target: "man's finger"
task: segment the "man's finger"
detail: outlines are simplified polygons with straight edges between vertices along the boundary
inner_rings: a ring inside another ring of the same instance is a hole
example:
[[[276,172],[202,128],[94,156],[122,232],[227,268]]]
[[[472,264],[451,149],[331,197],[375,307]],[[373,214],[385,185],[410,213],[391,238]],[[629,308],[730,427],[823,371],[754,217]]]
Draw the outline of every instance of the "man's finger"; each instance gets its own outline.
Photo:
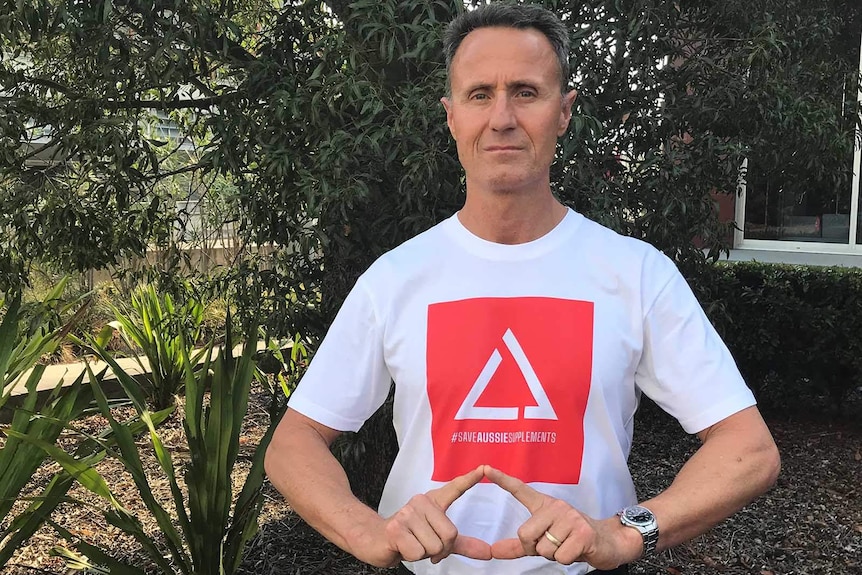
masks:
[[[527,556],[526,552],[521,541],[515,537],[510,539],[503,539],[496,542],[491,546],[491,553],[493,558],[498,559],[503,559],[507,560],[512,559],[516,559]]]
[[[490,560],[492,557],[492,549],[490,545],[480,539],[472,537],[459,535],[454,542],[451,554],[455,554],[478,560]]]
[[[481,466],[466,474],[457,477],[441,487],[428,492],[427,496],[445,511],[456,500],[467,491],[483,479],[484,475],[483,468],[486,466]]]
[[[545,500],[546,496],[514,477],[508,475],[499,470],[486,465],[485,468],[485,475],[489,480],[510,493],[533,514],[540,508]]]

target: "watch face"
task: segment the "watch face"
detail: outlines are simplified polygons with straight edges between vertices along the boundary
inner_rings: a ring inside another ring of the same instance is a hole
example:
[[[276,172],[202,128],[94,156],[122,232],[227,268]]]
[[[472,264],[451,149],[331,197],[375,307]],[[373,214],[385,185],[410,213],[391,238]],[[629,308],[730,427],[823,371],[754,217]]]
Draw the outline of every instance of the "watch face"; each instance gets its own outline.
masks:
[[[627,520],[633,523],[641,525],[645,525],[653,521],[654,517],[651,511],[641,506],[636,505],[626,508],[624,511],[624,515]]]

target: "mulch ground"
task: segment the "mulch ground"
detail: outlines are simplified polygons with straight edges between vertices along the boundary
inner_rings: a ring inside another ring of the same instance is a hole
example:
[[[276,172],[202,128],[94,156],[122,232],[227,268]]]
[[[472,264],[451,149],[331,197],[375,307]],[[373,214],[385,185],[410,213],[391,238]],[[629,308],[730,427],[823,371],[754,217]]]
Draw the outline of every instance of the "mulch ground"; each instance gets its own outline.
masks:
[[[782,455],[783,469],[775,488],[701,538],[633,565],[632,574],[698,575],[739,574],[770,575],[862,575],[862,417],[861,400],[839,415],[817,416],[811,411],[792,415],[765,413]],[[293,513],[273,489],[267,486],[259,533],[247,546],[241,571],[243,575],[377,575],[395,572],[363,565],[321,538]],[[666,487],[689,455],[697,448],[697,439],[687,436],[677,423],[648,403],[638,414],[631,466],[642,499]],[[134,542],[106,523],[100,512],[103,502],[77,487],[70,494],[86,504],[65,504],[53,517],[77,536],[108,550],[114,556],[144,568],[149,564]],[[67,573],[62,560],[49,554],[50,549],[63,541],[46,525],[14,556],[3,575],[31,575],[35,573]],[[159,531],[140,504],[130,479],[118,463],[109,459],[99,464],[99,470],[126,506],[139,514],[145,528],[156,537]],[[238,485],[248,468],[248,458],[268,422],[261,395],[252,403],[243,436],[243,451],[234,477]],[[188,455],[180,422],[177,417],[160,428],[160,434],[180,467]],[[153,490],[158,498],[168,502],[170,494],[153,459],[145,458]],[[48,463],[32,480],[33,493],[46,483],[56,468]],[[103,418],[95,415],[78,423],[79,427],[93,433],[106,424]],[[146,453],[146,437],[138,441]]]

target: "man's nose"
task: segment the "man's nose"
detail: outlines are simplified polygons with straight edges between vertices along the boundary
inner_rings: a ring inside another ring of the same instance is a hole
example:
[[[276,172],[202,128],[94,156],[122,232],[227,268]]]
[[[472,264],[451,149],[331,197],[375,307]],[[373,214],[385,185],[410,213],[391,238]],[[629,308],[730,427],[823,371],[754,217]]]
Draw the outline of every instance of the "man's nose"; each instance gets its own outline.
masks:
[[[515,116],[512,101],[507,95],[497,96],[494,102],[491,112],[490,125],[491,129],[498,131],[503,131],[513,128],[516,124]]]

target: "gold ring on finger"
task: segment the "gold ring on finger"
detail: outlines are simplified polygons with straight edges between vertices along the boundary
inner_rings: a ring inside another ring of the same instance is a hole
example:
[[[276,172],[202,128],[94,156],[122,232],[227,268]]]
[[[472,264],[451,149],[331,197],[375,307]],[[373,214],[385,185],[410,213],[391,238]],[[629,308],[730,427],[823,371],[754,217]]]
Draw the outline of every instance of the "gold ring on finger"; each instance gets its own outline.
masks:
[[[553,536],[547,529],[544,534],[544,537],[557,547],[561,546],[562,542],[562,541]]]

